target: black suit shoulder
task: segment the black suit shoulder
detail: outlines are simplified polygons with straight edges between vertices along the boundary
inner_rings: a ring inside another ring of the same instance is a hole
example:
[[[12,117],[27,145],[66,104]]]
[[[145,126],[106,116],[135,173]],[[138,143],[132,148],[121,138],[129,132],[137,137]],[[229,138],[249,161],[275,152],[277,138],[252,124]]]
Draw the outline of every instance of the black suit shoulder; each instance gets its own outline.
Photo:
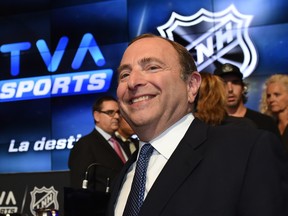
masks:
[[[280,137],[280,133],[278,129],[276,121],[271,117],[267,115],[261,113],[247,108],[247,110],[244,117],[248,118],[255,122],[255,123],[259,129],[262,129],[270,131],[274,133],[278,136]]]
[[[211,126],[206,124],[202,122],[198,119],[194,122],[197,124],[195,128],[191,127],[189,128],[193,130],[197,130],[196,127],[199,127],[199,121],[201,125],[202,124],[206,125],[206,137],[205,143],[211,143],[218,146],[227,147],[228,150],[232,147],[235,149],[239,148],[239,149],[249,148],[260,140],[265,139],[263,140],[272,139],[276,139],[279,144],[280,138],[270,131],[257,128],[257,127],[244,124],[240,126],[236,124],[228,124],[216,126]]]
[[[70,152],[68,164],[70,169],[74,166],[79,163],[79,160],[89,161],[93,160],[93,149],[95,145],[97,146],[103,144],[104,146],[107,142],[104,138],[98,131],[94,129],[92,132],[86,135],[81,137],[74,145]]]

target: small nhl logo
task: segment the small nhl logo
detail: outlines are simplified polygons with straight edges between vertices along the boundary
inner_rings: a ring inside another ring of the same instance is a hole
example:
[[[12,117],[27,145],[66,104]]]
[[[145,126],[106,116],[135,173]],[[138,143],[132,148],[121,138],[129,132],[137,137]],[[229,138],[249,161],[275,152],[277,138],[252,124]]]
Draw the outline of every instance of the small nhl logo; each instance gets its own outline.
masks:
[[[46,209],[59,209],[59,205],[57,199],[58,191],[55,190],[53,186],[52,186],[49,188],[44,187],[40,188],[34,187],[33,191],[30,192],[31,196],[30,210],[33,215],[36,216],[37,214],[36,215],[37,210]]]

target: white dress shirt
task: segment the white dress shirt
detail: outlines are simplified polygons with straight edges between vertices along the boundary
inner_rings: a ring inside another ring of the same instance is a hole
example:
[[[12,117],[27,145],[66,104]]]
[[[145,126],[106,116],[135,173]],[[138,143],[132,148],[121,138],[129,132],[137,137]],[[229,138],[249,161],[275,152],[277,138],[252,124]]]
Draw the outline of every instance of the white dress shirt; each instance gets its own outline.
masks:
[[[146,180],[144,200],[146,198],[147,194],[161,171],[172,154],[178,145],[188,129],[194,118],[194,116],[190,113],[185,116],[157,137],[149,142],[154,148],[154,150],[148,164]],[[122,216],[124,211],[124,210],[132,184],[133,178],[135,172],[136,162],[134,162],[129,169],[125,177],[124,178],[122,188],[119,193],[118,198],[115,205],[115,216]],[[140,150],[145,143],[140,140],[140,147],[137,158],[138,160]]]

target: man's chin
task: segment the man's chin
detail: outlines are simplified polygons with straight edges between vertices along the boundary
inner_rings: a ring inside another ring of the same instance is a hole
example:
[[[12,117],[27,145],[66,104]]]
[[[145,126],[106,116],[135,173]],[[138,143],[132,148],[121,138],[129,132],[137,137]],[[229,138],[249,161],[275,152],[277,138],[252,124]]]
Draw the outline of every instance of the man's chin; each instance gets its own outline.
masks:
[[[112,130],[116,131],[117,129],[118,131],[119,126],[114,126],[116,127],[112,127]]]
[[[227,107],[233,109],[233,108],[237,108],[238,106],[238,104],[232,103],[227,103]]]

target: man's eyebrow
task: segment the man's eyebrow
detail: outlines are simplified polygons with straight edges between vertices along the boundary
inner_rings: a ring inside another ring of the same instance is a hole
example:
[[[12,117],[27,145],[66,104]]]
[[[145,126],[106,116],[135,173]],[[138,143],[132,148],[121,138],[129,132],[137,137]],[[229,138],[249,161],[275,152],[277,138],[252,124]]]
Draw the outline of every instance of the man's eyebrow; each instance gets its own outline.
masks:
[[[124,65],[120,65],[117,69],[118,73],[122,72],[121,71],[126,69],[131,70],[131,66],[128,64],[122,64]]]
[[[147,57],[142,59],[139,61],[140,66],[141,65],[142,65],[152,62],[156,62],[161,64],[162,66],[164,63],[162,61],[157,58],[153,57]]]
[[[148,63],[152,62],[156,62],[162,65],[164,65],[164,63],[162,61],[157,58],[153,57],[146,57],[138,61],[138,64],[142,66]],[[118,73],[119,73],[123,70],[131,70],[131,65],[129,64],[122,64],[124,65],[120,65],[117,69]]]

